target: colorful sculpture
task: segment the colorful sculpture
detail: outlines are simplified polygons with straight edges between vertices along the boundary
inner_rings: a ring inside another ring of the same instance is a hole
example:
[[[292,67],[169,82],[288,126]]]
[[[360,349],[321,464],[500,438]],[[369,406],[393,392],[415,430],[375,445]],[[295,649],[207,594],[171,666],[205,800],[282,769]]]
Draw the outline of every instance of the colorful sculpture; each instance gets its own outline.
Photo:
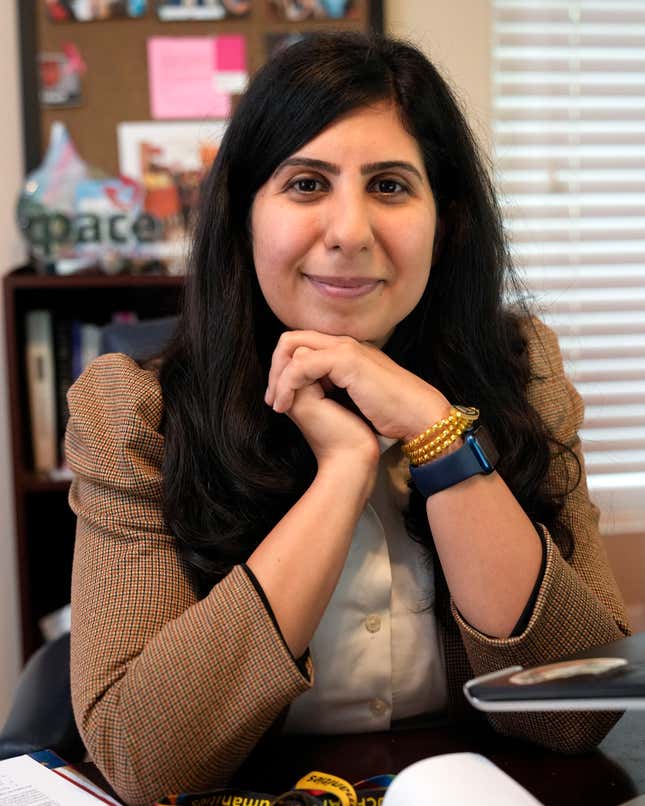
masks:
[[[19,199],[17,213],[20,227],[29,243],[32,256],[37,266],[47,271],[63,274],[74,272],[92,266],[98,266],[108,271],[119,271],[132,259],[156,259],[162,252],[163,228],[157,218],[144,210],[144,189],[140,183],[127,177],[110,177],[87,164],[79,155],[63,123],[53,123],[49,146],[41,165],[28,176]]]

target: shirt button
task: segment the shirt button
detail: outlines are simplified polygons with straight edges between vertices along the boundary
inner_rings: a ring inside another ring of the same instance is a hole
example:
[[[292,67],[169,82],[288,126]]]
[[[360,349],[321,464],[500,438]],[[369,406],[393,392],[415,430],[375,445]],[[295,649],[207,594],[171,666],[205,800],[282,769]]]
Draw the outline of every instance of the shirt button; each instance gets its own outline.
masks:
[[[369,702],[369,707],[372,713],[376,716],[382,716],[386,711],[388,707],[386,702],[377,698]]]
[[[369,633],[373,633],[378,632],[381,627],[381,619],[377,614],[372,614],[367,616],[365,620],[365,627]]]

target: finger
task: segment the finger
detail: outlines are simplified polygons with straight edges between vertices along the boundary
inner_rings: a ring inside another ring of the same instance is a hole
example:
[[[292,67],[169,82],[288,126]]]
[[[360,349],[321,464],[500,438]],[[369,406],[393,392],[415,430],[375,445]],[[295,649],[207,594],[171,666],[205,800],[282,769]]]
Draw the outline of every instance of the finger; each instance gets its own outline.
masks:
[[[337,343],[331,348],[314,350],[301,346],[294,351],[292,358],[274,384],[274,410],[284,412],[293,404],[293,392],[315,382],[323,382],[329,388],[330,384],[343,389],[348,387],[360,372],[357,347],[346,343]]]
[[[274,389],[273,410],[279,412],[287,412],[293,404],[294,396],[297,391],[318,382],[326,373],[325,368],[328,362],[321,362],[320,354],[316,360],[311,360],[317,351],[301,346],[296,348],[291,359],[274,383]]]
[[[299,390],[318,382],[329,374],[331,364],[333,357],[329,351],[314,350],[301,346],[295,350],[292,358],[283,370],[280,376],[276,381],[274,387],[274,396],[273,409],[278,412],[285,412],[289,410],[293,403],[295,393]]]
[[[302,430],[306,428],[306,424],[315,415],[316,409],[313,408],[314,405],[320,405],[320,401],[326,397],[320,384],[316,382],[299,390],[294,393],[294,400],[292,406],[284,413]]]
[[[264,401],[269,405],[273,405],[275,397],[275,383],[291,360],[296,349],[301,346],[316,350],[323,349],[349,341],[354,341],[349,337],[324,334],[315,331],[288,331],[282,334],[274,351]]]
[[[281,335],[273,355],[265,398],[266,404],[273,405],[275,394],[275,383],[291,360],[295,351],[301,346],[316,350],[328,345],[330,337],[315,331],[287,331]]]
[[[306,414],[308,404],[312,402],[318,402],[325,398],[325,393],[320,383],[315,382],[295,391],[294,396],[293,404],[287,412],[288,416],[298,418]]]

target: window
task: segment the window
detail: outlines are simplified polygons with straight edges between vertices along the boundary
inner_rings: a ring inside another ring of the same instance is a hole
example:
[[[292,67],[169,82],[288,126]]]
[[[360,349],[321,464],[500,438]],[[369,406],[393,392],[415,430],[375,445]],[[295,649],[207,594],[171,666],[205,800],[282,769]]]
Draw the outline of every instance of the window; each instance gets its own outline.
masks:
[[[603,532],[645,532],[645,1],[637,0],[493,0],[493,136],[496,176],[515,259],[545,320],[558,333],[568,373],[585,400],[586,416],[582,433],[591,494],[603,511]]]

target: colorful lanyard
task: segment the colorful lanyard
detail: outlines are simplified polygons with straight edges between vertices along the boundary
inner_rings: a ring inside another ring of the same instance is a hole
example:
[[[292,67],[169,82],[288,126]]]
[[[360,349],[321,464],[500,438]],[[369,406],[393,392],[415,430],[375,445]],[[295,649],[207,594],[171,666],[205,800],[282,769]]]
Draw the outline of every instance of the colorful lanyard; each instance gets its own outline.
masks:
[[[333,775],[314,771],[309,773],[298,781],[293,789],[278,796],[234,788],[224,788],[207,792],[170,795],[159,800],[154,806],[381,806],[385,792],[394,776],[390,775],[381,775],[369,778],[352,785],[343,779]]]

